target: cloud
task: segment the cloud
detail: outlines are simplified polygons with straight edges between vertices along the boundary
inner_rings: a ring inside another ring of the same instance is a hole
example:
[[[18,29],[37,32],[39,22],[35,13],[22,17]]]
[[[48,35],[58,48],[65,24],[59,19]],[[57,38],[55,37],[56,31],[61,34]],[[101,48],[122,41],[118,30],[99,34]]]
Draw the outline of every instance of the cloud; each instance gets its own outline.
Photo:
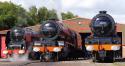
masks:
[[[79,0],[62,0],[62,7],[65,8],[71,8],[72,6],[76,6],[76,2],[79,2]]]
[[[104,10],[108,11],[109,14],[114,17],[115,21],[117,21],[119,23],[124,23],[125,25],[125,6],[124,8],[125,4],[124,5],[125,1],[125,0],[69,0],[66,4],[70,4],[68,5],[63,8],[63,11],[70,11],[74,13],[79,15],[79,16],[88,18],[92,18],[99,12],[97,11]],[[63,3],[63,5],[65,5],[66,0],[64,0]],[[74,1],[73,3],[71,2],[70,1]]]
[[[87,8],[91,8],[94,7],[94,6],[96,2],[97,1],[91,0],[84,0],[78,5],[81,7]]]
[[[2,2],[8,1],[7,2],[11,0],[0,0]]]

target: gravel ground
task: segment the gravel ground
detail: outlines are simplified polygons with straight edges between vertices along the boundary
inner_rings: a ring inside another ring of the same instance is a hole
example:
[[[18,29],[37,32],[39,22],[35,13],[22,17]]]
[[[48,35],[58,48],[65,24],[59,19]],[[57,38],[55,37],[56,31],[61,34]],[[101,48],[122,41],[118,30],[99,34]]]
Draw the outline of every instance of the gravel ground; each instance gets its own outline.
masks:
[[[67,61],[53,62],[40,62],[39,60],[35,61],[13,61],[15,62],[8,61],[4,59],[1,60],[0,58],[1,63],[0,61],[0,66],[125,66],[125,62],[121,62],[109,63],[93,63],[92,60],[83,60],[71,61]],[[3,60],[3,61],[2,62],[2,60]]]

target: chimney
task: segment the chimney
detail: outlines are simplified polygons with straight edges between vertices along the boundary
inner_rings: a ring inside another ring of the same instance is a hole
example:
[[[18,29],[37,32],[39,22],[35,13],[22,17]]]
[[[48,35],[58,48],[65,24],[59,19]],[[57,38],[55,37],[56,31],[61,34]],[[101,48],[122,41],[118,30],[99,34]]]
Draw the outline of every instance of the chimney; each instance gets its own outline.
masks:
[[[78,22],[79,25],[81,25],[81,22]]]
[[[105,11],[99,11],[100,14],[106,14],[108,12],[104,10]]]

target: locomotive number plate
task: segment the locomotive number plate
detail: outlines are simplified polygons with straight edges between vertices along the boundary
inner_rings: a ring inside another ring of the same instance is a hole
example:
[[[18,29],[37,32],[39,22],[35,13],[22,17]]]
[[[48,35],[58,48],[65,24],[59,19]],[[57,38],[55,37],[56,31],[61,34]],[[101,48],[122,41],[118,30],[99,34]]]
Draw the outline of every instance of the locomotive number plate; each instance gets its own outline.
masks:
[[[41,45],[41,43],[39,42],[34,42],[34,45]]]
[[[64,46],[64,41],[58,41],[58,45],[60,46]]]
[[[105,57],[106,55],[106,51],[102,50],[101,50],[98,52],[100,57]]]

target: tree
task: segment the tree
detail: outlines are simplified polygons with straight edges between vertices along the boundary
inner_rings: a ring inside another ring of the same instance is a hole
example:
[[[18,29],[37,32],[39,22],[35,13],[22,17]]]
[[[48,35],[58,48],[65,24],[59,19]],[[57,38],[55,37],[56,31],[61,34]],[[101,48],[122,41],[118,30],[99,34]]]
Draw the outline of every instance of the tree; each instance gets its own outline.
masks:
[[[36,6],[33,6],[29,8],[28,17],[28,24],[30,25],[34,25],[38,23],[38,14]]]
[[[17,17],[17,23],[15,25],[17,26],[22,25],[24,27],[28,26],[27,22],[27,18],[19,17]]]
[[[14,25],[18,22],[17,18],[18,16],[26,18],[24,17],[26,16],[25,13],[26,12],[25,9],[18,5],[16,5],[10,2],[0,2],[0,24],[1,22],[0,28],[1,30],[6,29],[12,28],[14,26],[16,26]]]
[[[16,7],[15,6],[13,3],[3,2],[5,3],[0,2],[0,20],[1,26],[0,24],[1,29],[6,29],[10,28],[15,25],[16,19],[16,17],[15,14],[16,16],[15,11]]]
[[[56,10],[52,9],[52,10],[47,9],[46,7],[42,7],[38,9],[37,10],[36,6],[33,6],[29,8],[29,11],[27,11],[22,7],[20,6],[22,5],[18,5],[11,3],[13,2],[0,2],[0,30],[7,29],[9,29],[16,25],[23,24],[21,25],[27,26],[34,25],[40,23],[49,19],[57,19],[58,16],[57,15]],[[76,17],[72,14],[74,13],[68,12],[67,13],[63,13],[61,14],[63,18],[64,19],[70,19]]]
[[[43,8],[39,8],[38,11],[38,20],[39,22],[44,21],[46,21],[48,18],[48,9],[45,7],[41,7]]]
[[[48,17],[48,19],[58,19],[57,16],[56,12],[53,8],[52,10],[49,10]]]
[[[72,12],[68,12],[66,13],[62,13],[62,19],[64,20],[74,18],[75,16]]]

